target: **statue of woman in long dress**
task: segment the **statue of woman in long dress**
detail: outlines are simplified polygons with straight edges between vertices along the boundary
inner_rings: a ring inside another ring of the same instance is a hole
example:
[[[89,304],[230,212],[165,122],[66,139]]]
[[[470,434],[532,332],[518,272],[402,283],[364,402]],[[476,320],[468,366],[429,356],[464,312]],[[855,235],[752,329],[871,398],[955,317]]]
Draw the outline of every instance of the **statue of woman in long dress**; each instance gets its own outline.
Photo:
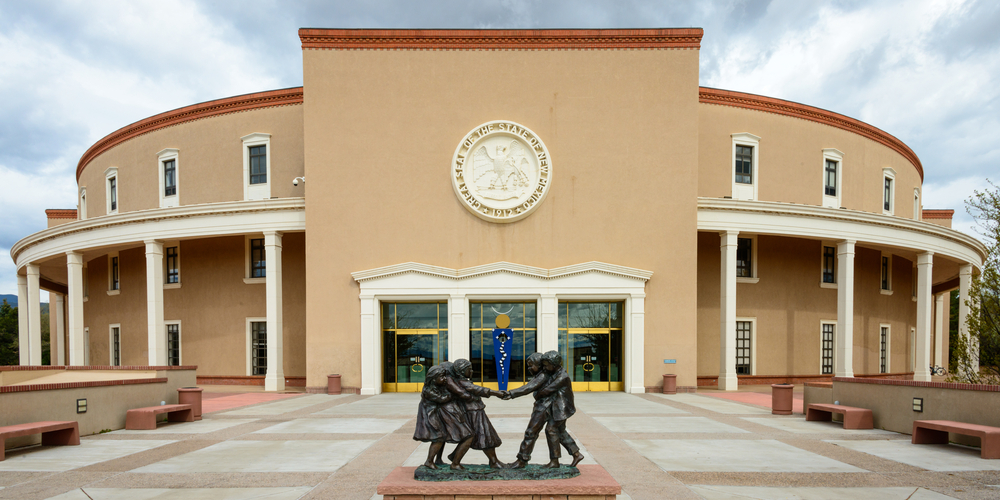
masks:
[[[504,468],[504,464],[497,459],[496,449],[503,442],[492,425],[485,411],[485,405],[482,401],[481,397],[503,397],[503,392],[483,387],[472,383],[470,379],[472,372],[472,363],[466,359],[459,359],[450,364],[450,375],[447,386],[452,395],[460,400],[465,409],[467,420],[473,434],[471,449],[482,450],[487,457],[491,468]],[[456,453],[449,455],[449,460],[455,457]]]
[[[427,459],[423,465],[436,470],[434,458],[440,455],[446,442],[459,444],[452,457],[451,469],[456,470],[464,469],[460,463],[472,444],[474,436],[467,420],[465,411],[458,398],[453,396],[447,386],[449,378],[445,367],[436,364],[428,370],[418,409],[414,440],[431,443]]]

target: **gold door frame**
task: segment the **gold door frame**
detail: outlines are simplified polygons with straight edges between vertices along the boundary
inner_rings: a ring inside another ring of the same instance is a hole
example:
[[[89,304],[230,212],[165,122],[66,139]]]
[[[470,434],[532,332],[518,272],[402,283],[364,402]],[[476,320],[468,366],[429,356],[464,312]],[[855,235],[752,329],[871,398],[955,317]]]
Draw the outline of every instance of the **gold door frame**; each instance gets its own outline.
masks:
[[[624,381],[614,382],[584,382],[573,381],[573,390],[583,392],[624,391]],[[573,344],[571,336],[577,334],[590,334],[607,335],[608,353],[612,352],[610,348],[611,336],[612,328],[567,328],[567,356],[566,363],[570,364],[569,354]],[[566,366],[565,369],[569,370],[571,366]],[[619,374],[621,374],[621,367],[619,367]],[[610,359],[608,363],[610,368]]]
[[[382,383],[382,392],[421,392],[424,385],[423,383],[412,383],[414,382],[400,383]],[[398,329],[394,331],[393,339],[394,343],[399,335],[439,335],[439,330],[435,329]],[[399,356],[397,351],[394,357],[394,373],[398,373],[398,362]],[[440,354],[440,349],[438,346],[436,354]],[[425,370],[431,366],[425,366]]]

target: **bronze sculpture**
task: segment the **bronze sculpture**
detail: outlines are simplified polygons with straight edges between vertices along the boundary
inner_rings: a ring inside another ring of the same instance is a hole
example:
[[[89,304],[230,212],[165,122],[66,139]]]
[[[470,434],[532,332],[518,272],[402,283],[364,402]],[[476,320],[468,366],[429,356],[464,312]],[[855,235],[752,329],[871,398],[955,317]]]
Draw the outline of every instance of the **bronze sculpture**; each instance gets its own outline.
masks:
[[[413,439],[431,443],[427,459],[423,466],[436,470],[435,457],[439,457],[446,442],[458,444],[451,463],[451,469],[456,470],[464,469],[460,463],[473,441],[472,431],[467,422],[465,411],[447,388],[447,373],[445,367],[437,364],[428,370],[418,409],[416,425]]]

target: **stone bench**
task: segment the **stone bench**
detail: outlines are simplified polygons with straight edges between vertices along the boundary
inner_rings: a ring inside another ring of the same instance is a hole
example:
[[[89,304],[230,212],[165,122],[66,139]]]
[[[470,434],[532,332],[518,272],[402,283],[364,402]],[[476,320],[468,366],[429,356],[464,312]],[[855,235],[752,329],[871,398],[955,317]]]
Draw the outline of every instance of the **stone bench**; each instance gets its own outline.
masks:
[[[5,439],[41,433],[42,445],[46,446],[57,445],[80,445],[80,438],[78,425],[77,421],[45,421],[0,427],[0,461],[5,460]]]
[[[142,408],[128,410],[126,414],[126,430],[152,430],[156,429],[157,416],[166,413],[168,421],[173,422],[194,422],[193,404],[173,404],[171,405],[164,405]]]
[[[807,406],[806,417],[806,421],[832,421],[832,413],[843,414],[843,429],[873,429],[873,418],[871,409],[851,407],[842,405],[813,403]]]
[[[988,426],[951,421],[939,420],[918,420],[913,422],[913,430],[911,440],[911,444],[949,444],[948,432],[962,435],[979,437],[981,441],[981,459],[1000,459],[1000,428]]]

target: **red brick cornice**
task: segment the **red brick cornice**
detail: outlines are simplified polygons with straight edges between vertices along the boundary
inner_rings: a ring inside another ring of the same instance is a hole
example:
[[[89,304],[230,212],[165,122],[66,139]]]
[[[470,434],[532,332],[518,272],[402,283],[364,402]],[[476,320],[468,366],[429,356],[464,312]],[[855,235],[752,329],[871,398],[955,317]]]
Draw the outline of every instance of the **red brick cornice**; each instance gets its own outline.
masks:
[[[442,30],[328,29],[301,28],[299,34],[303,49],[429,50],[584,50],[607,49],[699,49],[704,30],[698,28],[646,29],[556,29],[534,30]]]
[[[77,219],[77,209],[46,209],[45,212],[47,219]]]
[[[953,219],[954,211],[953,209],[923,209],[922,212],[922,218],[927,219],[944,219],[949,220]]]
[[[77,182],[88,163],[96,157],[123,142],[133,138],[156,130],[186,122],[219,115],[269,107],[301,104],[303,100],[303,87],[290,88],[235,96],[187,106],[153,116],[126,126],[108,135],[89,148],[79,161],[76,176]]]
[[[826,110],[789,101],[752,94],[704,87],[699,88],[699,99],[701,103],[731,106],[779,114],[803,119],[835,127],[852,132],[872,140],[892,149],[912,163],[923,182],[924,174],[921,162],[915,153],[899,139],[875,127],[855,119]]]

